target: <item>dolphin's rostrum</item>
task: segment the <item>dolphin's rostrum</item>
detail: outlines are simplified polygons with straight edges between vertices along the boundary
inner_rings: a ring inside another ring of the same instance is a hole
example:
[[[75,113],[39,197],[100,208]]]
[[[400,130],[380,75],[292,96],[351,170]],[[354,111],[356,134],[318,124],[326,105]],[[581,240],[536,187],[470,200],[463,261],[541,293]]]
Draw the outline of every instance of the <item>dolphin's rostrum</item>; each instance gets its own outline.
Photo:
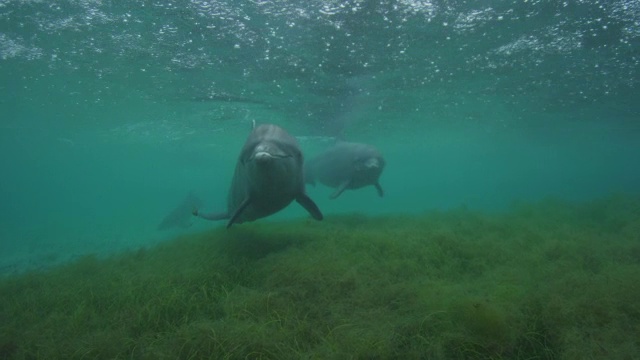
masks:
[[[243,147],[237,162],[227,201],[227,211],[222,213],[203,214],[194,209],[194,215],[210,220],[217,220],[228,219],[227,228],[234,224],[252,221],[271,215],[283,209],[295,200],[307,210],[315,220],[322,220],[323,216],[316,204],[305,193],[303,174],[303,155],[297,141],[282,128],[272,124],[263,124],[254,128]]]

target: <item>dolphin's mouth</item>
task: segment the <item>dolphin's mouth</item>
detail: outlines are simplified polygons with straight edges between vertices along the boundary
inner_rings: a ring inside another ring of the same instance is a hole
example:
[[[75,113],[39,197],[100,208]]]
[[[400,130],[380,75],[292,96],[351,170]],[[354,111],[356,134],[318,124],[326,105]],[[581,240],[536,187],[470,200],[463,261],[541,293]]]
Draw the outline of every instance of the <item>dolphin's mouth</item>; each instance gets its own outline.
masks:
[[[255,153],[248,159],[251,161],[260,161],[258,162],[268,161],[272,159],[280,159],[290,157],[289,155],[284,155],[274,154],[267,152],[263,151],[259,151]]]
[[[379,161],[375,158],[371,158],[367,160],[364,165],[366,169],[376,168],[380,167]]]
[[[255,152],[257,153],[253,154],[252,159],[258,161],[266,161],[271,159],[275,157],[271,154],[267,152],[262,151],[260,152]]]

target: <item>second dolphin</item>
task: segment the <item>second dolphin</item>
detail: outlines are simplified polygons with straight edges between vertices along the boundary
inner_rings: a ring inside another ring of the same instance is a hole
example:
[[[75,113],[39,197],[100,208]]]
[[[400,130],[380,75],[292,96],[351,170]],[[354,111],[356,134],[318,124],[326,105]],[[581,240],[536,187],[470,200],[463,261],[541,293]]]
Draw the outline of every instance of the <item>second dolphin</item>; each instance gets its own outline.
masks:
[[[347,189],[357,189],[366,186],[373,185],[377,190],[379,196],[383,197],[383,190],[379,182],[379,178],[385,166],[385,160],[377,149],[370,145],[360,143],[346,142],[339,142],[333,146],[309,161],[305,165],[305,182],[315,185],[316,180],[330,187],[337,189],[330,197],[334,199],[341,195]]]

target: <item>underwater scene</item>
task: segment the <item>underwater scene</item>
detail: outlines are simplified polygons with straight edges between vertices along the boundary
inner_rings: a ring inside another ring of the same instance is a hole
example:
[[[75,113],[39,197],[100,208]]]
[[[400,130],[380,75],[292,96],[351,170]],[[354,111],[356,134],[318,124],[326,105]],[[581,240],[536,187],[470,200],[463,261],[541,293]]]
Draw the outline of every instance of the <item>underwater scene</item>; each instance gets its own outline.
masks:
[[[640,2],[633,0],[343,0],[60,0],[0,0],[0,359],[638,359],[640,343]]]

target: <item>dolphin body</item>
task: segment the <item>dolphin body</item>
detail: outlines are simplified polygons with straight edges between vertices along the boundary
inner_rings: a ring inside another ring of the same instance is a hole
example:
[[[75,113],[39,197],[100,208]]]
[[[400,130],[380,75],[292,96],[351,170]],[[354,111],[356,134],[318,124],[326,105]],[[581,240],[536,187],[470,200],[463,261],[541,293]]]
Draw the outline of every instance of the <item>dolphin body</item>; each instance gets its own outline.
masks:
[[[315,220],[323,220],[323,215],[313,200],[306,195],[303,178],[303,155],[297,141],[282,128],[271,124],[265,124],[255,127],[248,137],[242,149],[237,162],[227,201],[227,211],[222,213],[202,214],[195,210],[194,215],[210,220],[217,220],[228,219],[227,228],[234,224],[252,221],[271,215],[283,209],[295,200],[307,210]]]
[[[305,178],[305,182],[314,185],[318,181],[325,185],[337,189],[329,198],[334,199],[341,195],[347,189],[356,189],[371,185],[376,188],[379,196],[382,197],[384,192],[379,182],[379,178],[385,166],[385,160],[377,149],[370,145],[360,143],[346,142],[339,142],[306,163],[304,167]]]

